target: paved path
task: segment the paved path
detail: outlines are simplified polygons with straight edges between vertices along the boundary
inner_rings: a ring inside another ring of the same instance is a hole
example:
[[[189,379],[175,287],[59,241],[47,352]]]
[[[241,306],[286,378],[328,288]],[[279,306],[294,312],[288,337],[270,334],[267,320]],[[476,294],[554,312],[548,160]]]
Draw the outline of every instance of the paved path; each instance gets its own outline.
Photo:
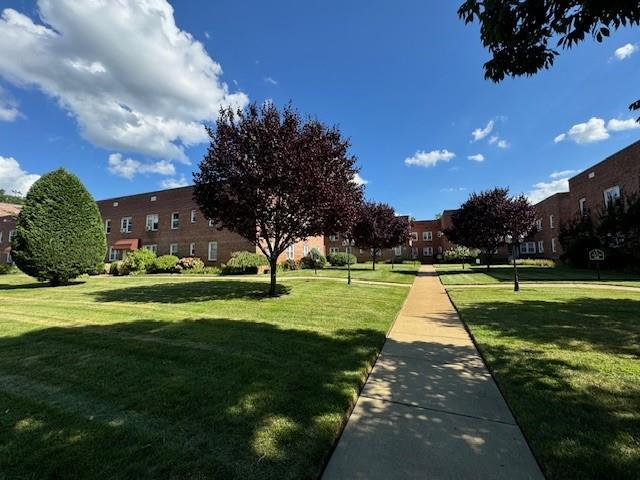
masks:
[[[499,479],[542,479],[542,474],[520,430],[444,290],[432,266],[423,266],[394,325],[324,473],[323,480],[345,479]]]

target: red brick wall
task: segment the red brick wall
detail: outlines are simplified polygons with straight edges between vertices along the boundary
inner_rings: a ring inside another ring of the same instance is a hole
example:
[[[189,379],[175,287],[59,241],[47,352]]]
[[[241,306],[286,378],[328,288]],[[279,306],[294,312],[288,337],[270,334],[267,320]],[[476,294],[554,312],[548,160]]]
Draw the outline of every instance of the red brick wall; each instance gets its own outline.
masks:
[[[11,243],[9,239],[10,232],[15,229],[16,221],[16,215],[6,215],[4,216],[0,216],[0,234],[1,238],[0,245],[0,263],[12,263],[12,260],[7,255],[8,252],[6,250],[10,247]]]
[[[535,253],[531,254],[522,254],[521,257],[534,258],[540,258],[559,259],[562,253],[562,249],[559,240],[560,227],[572,217],[570,205],[570,195],[567,191],[566,193],[557,193],[543,200],[535,205],[536,215],[536,219],[540,221],[541,229],[536,229],[527,241],[531,241],[535,242]],[[540,253],[540,242],[542,242],[543,251]],[[550,218],[553,215],[553,227]],[[555,253],[553,247],[555,244]]]

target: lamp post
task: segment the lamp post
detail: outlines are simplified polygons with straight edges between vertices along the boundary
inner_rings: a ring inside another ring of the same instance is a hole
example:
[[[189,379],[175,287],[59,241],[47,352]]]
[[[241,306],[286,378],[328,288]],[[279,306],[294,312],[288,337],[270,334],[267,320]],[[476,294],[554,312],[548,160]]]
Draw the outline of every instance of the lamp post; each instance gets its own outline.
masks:
[[[506,237],[506,243],[512,246],[513,267],[514,275],[514,292],[519,292],[519,280],[516,260],[518,248],[521,240],[521,238],[515,239],[510,235]]]
[[[345,239],[342,243],[345,247],[345,251],[347,255],[348,277],[348,285],[352,284],[351,283],[350,262],[351,251],[350,253],[351,248],[355,245],[355,241],[351,239]]]

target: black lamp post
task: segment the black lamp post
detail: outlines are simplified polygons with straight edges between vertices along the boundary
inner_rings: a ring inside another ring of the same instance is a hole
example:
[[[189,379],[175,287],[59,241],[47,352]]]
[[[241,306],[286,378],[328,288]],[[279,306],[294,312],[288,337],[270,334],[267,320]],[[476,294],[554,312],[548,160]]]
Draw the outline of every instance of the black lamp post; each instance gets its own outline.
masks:
[[[346,239],[342,241],[344,247],[345,245],[345,250],[347,255],[348,277],[348,285],[352,284],[351,283],[350,263],[351,249],[355,244],[355,241],[351,239]]]

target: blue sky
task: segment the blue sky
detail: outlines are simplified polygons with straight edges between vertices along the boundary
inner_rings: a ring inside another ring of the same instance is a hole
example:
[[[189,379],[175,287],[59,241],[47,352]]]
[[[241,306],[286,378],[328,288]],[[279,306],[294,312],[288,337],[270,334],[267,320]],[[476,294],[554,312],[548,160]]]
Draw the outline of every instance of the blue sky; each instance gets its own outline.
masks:
[[[219,105],[269,99],[280,105],[290,101],[302,112],[339,126],[359,160],[368,198],[391,203],[398,212],[428,219],[443,209],[456,207],[473,191],[502,185],[531,195],[532,200],[565,188],[567,177],[640,138],[626,106],[640,96],[637,80],[640,58],[638,29],[622,29],[601,45],[589,40],[559,57],[554,68],[531,78],[509,79],[497,85],[483,79],[482,66],[489,56],[480,43],[477,25],[467,26],[455,16],[458,2],[412,1],[301,2],[297,1],[173,2],[173,11],[164,0],[148,2],[151,8],[143,10],[129,2],[99,2],[2,0],[0,23],[0,188],[24,190],[40,174],[61,166],[77,174],[97,199],[188,183],[207,146],[200,124],[213,119]]]

